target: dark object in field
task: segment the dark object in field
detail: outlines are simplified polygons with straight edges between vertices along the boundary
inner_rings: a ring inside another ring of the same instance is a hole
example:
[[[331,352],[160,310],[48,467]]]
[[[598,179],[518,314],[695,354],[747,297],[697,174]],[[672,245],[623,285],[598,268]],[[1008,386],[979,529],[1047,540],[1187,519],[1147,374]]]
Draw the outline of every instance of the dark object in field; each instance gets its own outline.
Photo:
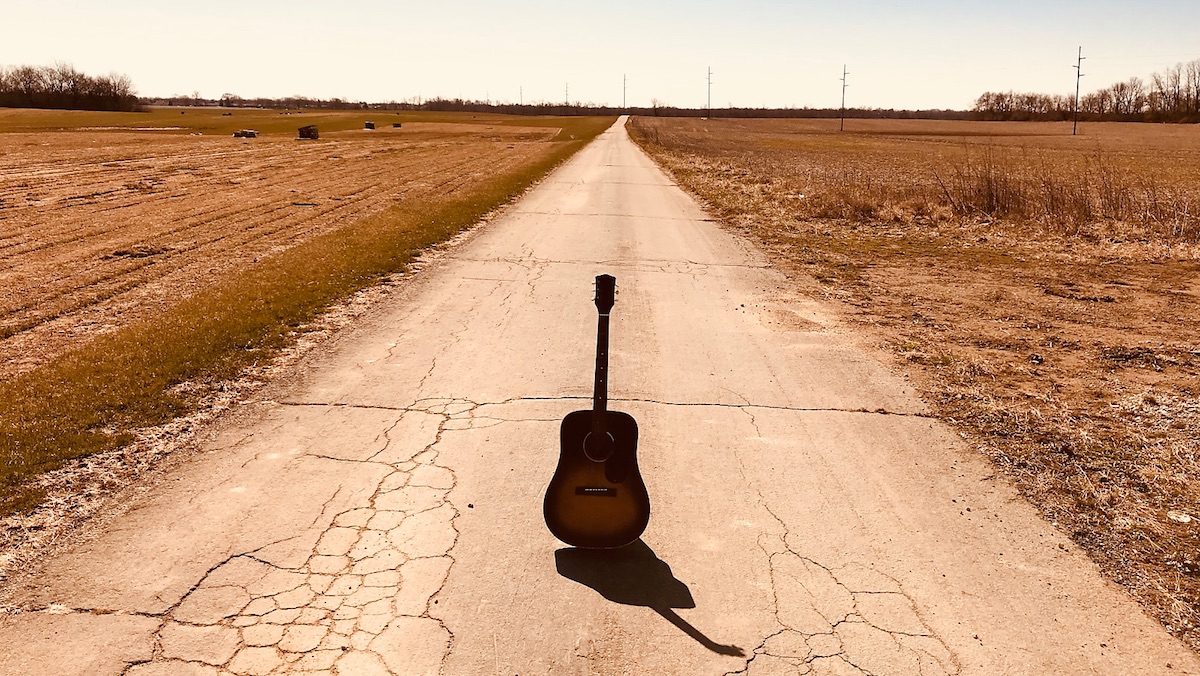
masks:
[[[233,137],[238,138],[257,138],[257,131],[249,129],[236,130],[238,131],[233,132]]]
[[[318,129],[315,125],[310,125],[299,128],[298,133],[300,139],[310,139],[315,140],[319,138]]]
[[[137,245],[127,249],[119,249],[101,257],[102,260],[110,260],[120,258],[127,258],[134,259],[145,258],[168,253],[172,250],[169,247],[148,245]]]
[[[547,526],[557,538],[575,547],[605,549],[623,547],[637,540],[647,526],[650,513],[650,502],[637,465],[636,454],[638,430],[635,420],[626,413],[607,410],[607,390],[609,315],[614,302],[615,278],[608,274],[596,277],[596,306],[599,313],[595,385],[593,409],[576,411],[567,415],[560,428],[560,459],[544,498],[543,512]]]
[[[397,122],[398,123],[393,123],[393,128],[401,128],[402,126],[402,124]]]
[[[230,112],[226,112],[222,113],[222,116],[232,116],[232,113]]]
[[[372,121],[366,121],[364,124],[364,129],[374,130],[375,128],[375,123]]]

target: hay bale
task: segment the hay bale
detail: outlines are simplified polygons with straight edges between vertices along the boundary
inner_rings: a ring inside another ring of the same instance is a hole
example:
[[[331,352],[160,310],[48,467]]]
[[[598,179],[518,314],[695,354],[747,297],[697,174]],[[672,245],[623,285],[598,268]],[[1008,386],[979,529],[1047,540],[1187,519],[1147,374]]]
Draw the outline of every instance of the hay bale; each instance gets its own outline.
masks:
[[[375,129],[375,123],[372,121],[366,121],[364,124],[364,129],[373,130]]]
[[[257,131],[249,129],[241,129],[233,132],[233,137],[238,138],[257,138]]]
[[[315,125],[308,125],[298,129],[299,139],[308,139],[315,140],[319,138],[318,129]]]
[[[397,123],[393,123],[393,128],[401,128],[402,126],[402,124],[398,122]]]

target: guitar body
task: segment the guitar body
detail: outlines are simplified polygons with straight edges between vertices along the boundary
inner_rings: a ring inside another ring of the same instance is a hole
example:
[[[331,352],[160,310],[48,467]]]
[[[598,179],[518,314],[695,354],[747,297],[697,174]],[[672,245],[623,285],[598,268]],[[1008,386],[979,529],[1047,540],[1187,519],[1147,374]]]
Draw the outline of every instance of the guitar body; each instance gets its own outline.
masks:
[[[595,412],[591,410],[570,412],[563,420],[560,431],[561,452],[558,464],[545,496],[543,510],[547,526],[557,538],[572,546],[588,548],[613,548],[625,546],[637,540],[647,526],[650,513],[649,497],[638,468],[636,456],[638,429],[635,420],[624,412],[604,411],[605,428],[610,442],[590,445],[587,438],[593,433]]]

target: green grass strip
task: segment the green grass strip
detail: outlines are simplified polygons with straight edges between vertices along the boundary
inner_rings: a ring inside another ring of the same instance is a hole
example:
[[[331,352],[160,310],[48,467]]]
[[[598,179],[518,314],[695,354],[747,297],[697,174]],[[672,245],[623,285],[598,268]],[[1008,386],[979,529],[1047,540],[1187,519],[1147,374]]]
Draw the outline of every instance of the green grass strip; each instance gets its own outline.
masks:
[[[30,480],[36,474],[59,467],[67,460],[115,448],[132,440],[134,429],[160,424],[189,411],[195,404],[170,392],[173,386],[189,381],[218,381],[234,377],[251,364],[266,359],[290,342],[290,335],[332,304],[394,272],[403,271],[419,251],[450,238],[496,208],[512,200],[610,125],[613,118],[568,118],[557,121],[570,141],[559,142],[548,156],[520,170],[497,176],[453,201],[400,203],[383,213],[310,240],[279,253],[177,304],[169,311],[101,337],[45,365],[0,384],[0,514],[33,507],[42,497]]]

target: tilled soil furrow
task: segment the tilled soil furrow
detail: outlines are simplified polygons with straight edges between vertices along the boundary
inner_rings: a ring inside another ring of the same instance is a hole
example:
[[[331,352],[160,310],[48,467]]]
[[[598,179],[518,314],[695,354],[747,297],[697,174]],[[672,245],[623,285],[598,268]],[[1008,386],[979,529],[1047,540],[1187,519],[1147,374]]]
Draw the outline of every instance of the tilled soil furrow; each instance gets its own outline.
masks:
[[[199,203],[195,200],[186,200],[180,203],[180,207],[194,207],[193,212],[169,214],[170,219],[158,218],[159,222],[165,225],[177,222],[177,227],[157,232],[146,232],[145,226],[132,233],[126,222],[144,217],[145,213],[164,209],[151,200],[144,200],[139,204],[122,206],[127,209],[132,206],[135,210],[123,214],[120,221],[98,226],[80,224],[57,239],[39,238],[39,245],[5,256],[0,256],[0,260],[22,253],[21,263],[30,264],[38,259],[28,256],[34,250],[45,249],[68,242],[73,244],[68,253],[80,260],[99,258],[121,249],[141,245],[151,245],[159,248],[170,246],[169,237],[179,238],[186,229],[218,227],[221,218],[235,218],[246,210],[246,203],[252,199],[267,203],[270,199],[260,195],[275,186],[268,185],[258,188],[259,195],[248,195],[234,206],[229,206],[227,194],[215,195],[210,199],[220,199],[216,205],[206,202]],[[342,184],[354,177],[346,175],[348,170],[337,174],[318,175],[302,183],[292,182],[298,193],[313,193],[314,189],[331,183]],[[90,250],[79,242],[89,236],[93,239],[111,234],[121,238],[103,241]],[[372,183],[364,189],[374,189],[388,173],[385,167],[371,173]],[[345,204],[354,202],[354,195],[340,199]],[[92,232],[85,233],[87,227],[97,228]],[[303,170],[297,170],[296,175],[304,176]],[[286,202],[287,197],[276,200]],[[1,271],[10,266],[0,266]],[[140,239],[131,240],[134,235]]]
[[[84,134],[65,132],[55,139],[67,147],[17,146],[0,164],[0,378],[23,372],[67,348],[158,310],[268,255],[382,211],[404,200],[440,200],[492,173],[508,169],[548,150],[546,143],[477,141],[461,144],[430,137],[412,141],[399,137],[334,139],[319,144],[266,140],[229,147],[227,139],[131,138],[132,134],[90,134],[83,148]]]
[[[180,200],[176,195],[159,193],[150,199],[138,194],[128,195],[123,203],[106,205],[98,213],[114,209],[136,209],[121,214],[122,221],[110,224],[96,222],[90,212],[75,216],[67,215],[60,218],[39,214],[36,222],[56,223],[54,228],[39,228],[41,235],[35,243],[26,241],[27,247],[0,252],[0,260],[15,256],[21,256],[28,261],[28,253],[67,243],[72,243],[71,252],[80,252],[79,240],[112,232],[131,233],[124,221],[145,216],[138,211],[156,212],[160,208],[155,202],[163,200]],[[281,184],[292,185],[297,194],[311,192],[315,186],[341,185],[354,182],[356,175],[360,179],[364,172],[358,167],[343,167],[340,174],[331,176],[326,168],[319,173],[312,172],[310,167],[302,166],[291,171],[269,172],[270,176],[259,177],[270,182],[254,186],[256,194],[247,195],[247,199],[266,199],[260,194],[279,188]],[[428,180],[433,176],[421,176],[420,166],[434,166],[437,171],[436,176],[448,173],[458,174],[470,160],[443,169],[430,161],[432,157],[412,157],[391,171]],[[196,214],[173,214],[169,221],[179,221],[209,210],[205,202],[198,202],[202,205]],[[264,167],[287,164],[282,156],[274,155],[262,161]],[[198,181],[193,178],[191,184],[178,186],[183,191],[198,184],[207,188],[207,181]],[[222,206],[227,202],[228,194],[223,192],[211,196],[221,200]],[[239,171],[238,185],[243,182],[247,173],[253,176],[254,172]],[[191,206],[197,205],[198,199],[187,198],[181,204]],[[18,223],[23,230],[29,229],[35,222]],[[111,242],[113,250],[119,249],[123,242]],[[96,252],[86,252],[81,257],[104,254]],[[389,172],[382,167],[376,174],[384,175]],[[145,233],[139,228],[139,233],[144,237]]]

